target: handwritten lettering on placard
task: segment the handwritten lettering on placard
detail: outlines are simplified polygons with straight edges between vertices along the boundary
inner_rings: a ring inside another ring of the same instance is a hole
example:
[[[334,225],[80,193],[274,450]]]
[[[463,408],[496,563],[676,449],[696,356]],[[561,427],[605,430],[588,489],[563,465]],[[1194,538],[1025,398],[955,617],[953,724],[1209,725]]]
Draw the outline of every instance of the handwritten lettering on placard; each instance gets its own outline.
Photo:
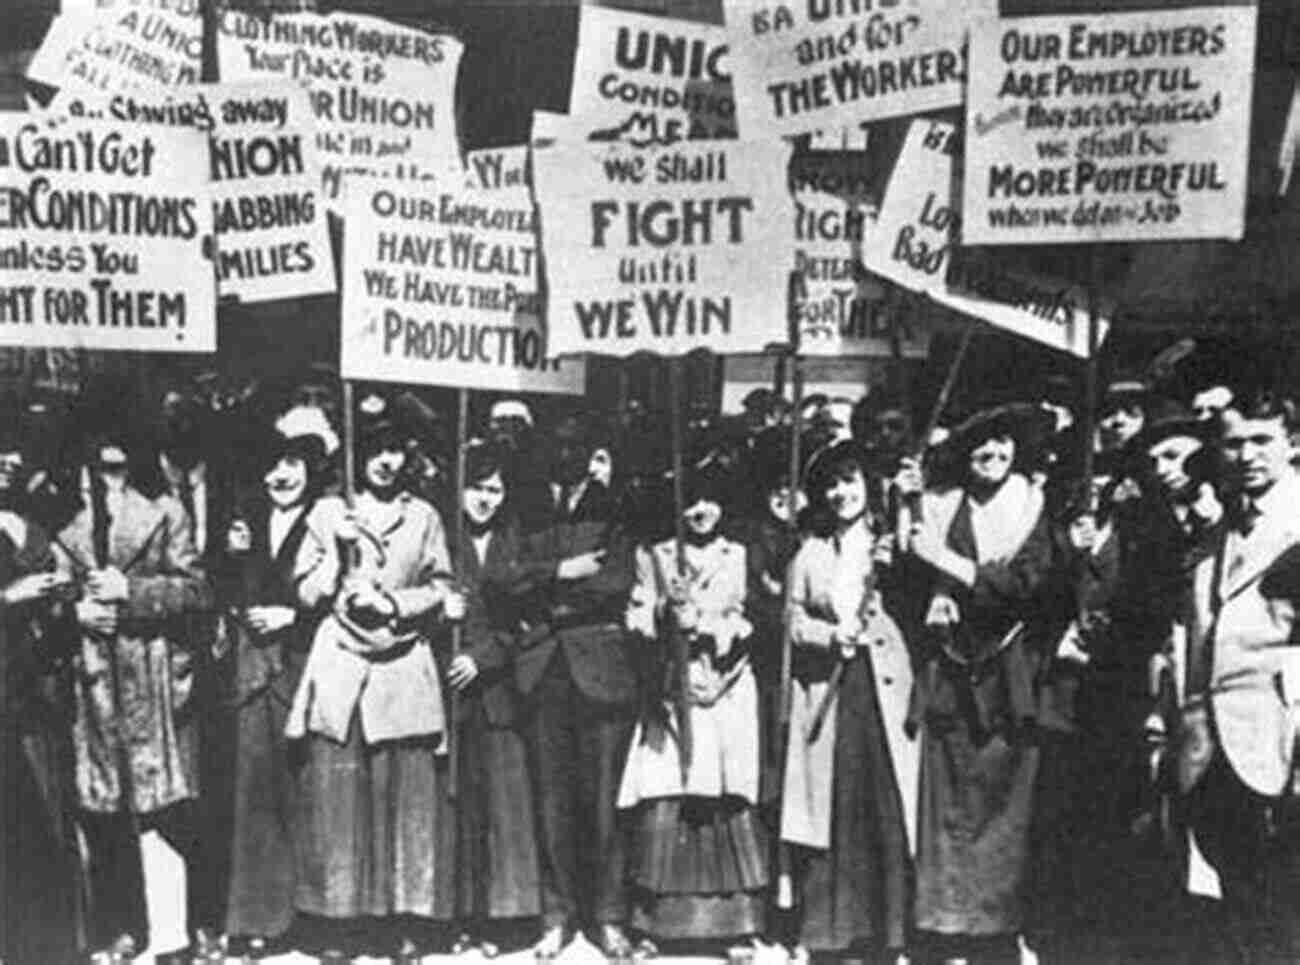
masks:
[[[1219,237],[1240,238],[1243,233],[1256,25],[1255,6],[1206,7],[1137,13],[995,19],[981,22],[972,32],[966,139],[965,241],[971,244],[1030,244]]]
[[[786,339],[786,274],[771,269],[772,253],[788,249],[793,233],[793,209],[784,181],[789,148],[778,142],[683,144],[673,148],[639,149],[624,145],[598,149],[586,144],[562,144],[534,152],[534,173],[547,261],[551,350],[559,354],[584,351],[623,355],[643,350],[674,354],[705,347],[718,352],[753,351]]]
[[[196,130],[127,127],[85,120],[53,124],[16,115],[0,120],[0,345],[170,351],[215,351],[215,291],[212,264],[204,254],[204,240],[212,231],[212,208],[202,200],[207,177],[208,139]]]
[[[740,130],[744,136],[805,134],[819,129],[855,128],[864,122],[961,104],[965,74],[964,35],[971,8],[970,0],[812,0],[782,3],[725,0],[727,32],[732,45],[735,95],[740,115]]]

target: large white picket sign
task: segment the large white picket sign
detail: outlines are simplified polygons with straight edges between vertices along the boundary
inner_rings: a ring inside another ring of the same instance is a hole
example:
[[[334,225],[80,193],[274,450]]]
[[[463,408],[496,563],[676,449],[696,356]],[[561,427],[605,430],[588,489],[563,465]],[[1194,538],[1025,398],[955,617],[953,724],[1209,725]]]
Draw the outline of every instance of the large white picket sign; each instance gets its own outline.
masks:
[[[794,213],[785,178],[790,149],[779,140],[698,142],[657,149],[565,143],[533,152],[535,188],[541,213],[548,300],[549,345],[552,353],[588,352],[623,355],[645,350],[667,355],[705,348],[720,353],[761,351],[767,344],[785,341],[788,273],[780,253],[790,251]]]
[[[340,369],[345,378],[515,391],[581,394],[585,387],[585,367],[578,361],[548,359],[540,314],[535,213],[527,185],[491,189],[463,186],[440,188],[427,182],[355,176],[349,179],[345,239]]]
[[[912,0],[906,3],[852,3],[839,0],[807,0],[803,2],[768,2],[764,0],[725,0],[725,12],[741,135],[748,137],[806,134],[821,129],[855,128],[862,122],[915,113],[961,104],[965,77],[964,39],[972,0]]]
[[[221,74],[224,81],[290,79],[310,89],[322,157],[324,197],[330,208],[342,214],[343,176],[352,173],[375,174],[407,179],[445,179],[461,170],[454,101],[456,77],[464,45],[453,36],[429,34],[370,16],[343,13],[260,16],[225,10],[220,15],[218,50]]]
[[[964,236],[967,244],[1048,244],[1243,236],[1256,28],[1256,7],[1240,5],[1092,15],[989,19],[972,29],[965,147]]]
[[[325,210],[320,198],[320,166],[308,93],[303,87],[283,80],[240,84],[200,85],[174,90],[148,90],[110,95],[61,92],[50,105],[51,112],[141,124],[156,124],[194,128],[210,136],[212,181],[209,188],[218,248],[216,260],[218,293],[253,302],[333,292],[336,284]]]
[[[0,115],[0,345],[170,352],[215,352],[215,282],[212,262],[205,254],[205,237],[212,234],[212,206],[206,201],[209,166],[208,136],[196,130],[71,119],[56,123],[22,114]]]
[[[600,141],[622,140],[637,146],[672,145],[680,141],[736,137],[736,129],[726,34],[722,27],[586,5],[580,7],[578,44],[575,56],[569,117],[582,128],[584,135]]]

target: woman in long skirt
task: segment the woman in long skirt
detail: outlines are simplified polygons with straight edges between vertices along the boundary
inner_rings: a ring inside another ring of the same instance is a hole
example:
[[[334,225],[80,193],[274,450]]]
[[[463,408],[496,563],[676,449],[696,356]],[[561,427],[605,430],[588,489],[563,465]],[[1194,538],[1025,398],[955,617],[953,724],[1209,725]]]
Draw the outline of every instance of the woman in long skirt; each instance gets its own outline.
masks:
[[[806,473],[813,532],[795,555],[790,572],[789,634],[793,647],[793,687],[783,799],[782,839],[795,848],[799,875],[800,941],[811,952],[834,957],[894,956],[908,945],[918,765],[917,746],[905,727],[912,674],[908,649],[896,623],[883,608],[877,586],[879,550],[868,519],[866,458],[852,441],[836,443],[814,457]]]
[[[234,709],[236,725],[230,874],[225,933],[247,941],[249,959],[261,957],[269,942],[287,931],[293,919],[295,882],[293,849],[295,774],[293,749],[284,732],[288,713],[320,614],[299,604],[296,581],[312,566],[310,525],[327,473],[328,459],[339,442],[319,409],[297,408],[285,414],[265,452],[264,498],[232,520],[217,580],[227,634],[235,651]]]
[[[947,957],[1013,962],[1017,955],[1015,935],[1023,929],[1030,823],[1039,758],[1033,727],[1038,711],[1037,681],[1043,640],[1041,606],[1052,564],[1052,548],[1041,492],[1013,468],[1033,428],[1035,415],[1023,406],[984,411],[954,431],[951,443],[963,479],[960,487],[924,496],[923,520],[912,533],[911,550],[930,573],[924,636],[927,650],[913,709],[924,744],[917,896],[917,928],[933,935]]]
[[[462,496],[463,534],[454,556],[455,571],[468,596],[468,614],[462,650],[450,661],[448,679],[459,695],[456,751],[459,761],[457,883],[457,915],[464,930],[456,950],[465,952],[476,944],[489,957],[495,955],[507,925],[540,916],[540,869],[534,822],[533,796],[524,739],[516,728],[520,712],[511,669],[513,607],[499,586],[508,585],[519,564],[520,534],[509,510],[509,492],[504,455],[494,447],[480,446],[468,450]]]
[[[649,648],[657,648],[668,673],[667,698],[648,708],[634,734],[620,790],[619,808],[632,811],[631,879],[634,928],[654,939],[741,939],[763,931],[768,873],[765,842],[759,816],[759,696],[747,646],[752,629],[744,614],[747,572],[744,546],[721,536],[723,478],[701,474],[687,484],[683,562],[674,539],[638,551],[636,582],[628,605],[627,626]]]
[[[306,607],[328,600],[332,609],[318,629],[288,718],[287,735],[306,738],[296,814],[296,909],[334,920],[403,915],[449,922],[454,916],[454,818],[447,792],[446,723],[441,682],[427,630],[431,618],[461,619],[465,602],[449,585],[450,564],[442,522],[433,506],[404,491],[405,437],[393,423],[381,420],[363,429],[358,462],[360,491],[350,512],[340,514],[332,501],[333,518],[313,521],[312,531],[324,534],[315,546],[321,562],[300,584],[300,598]],[[401,953],[413,954],[409,941]]]

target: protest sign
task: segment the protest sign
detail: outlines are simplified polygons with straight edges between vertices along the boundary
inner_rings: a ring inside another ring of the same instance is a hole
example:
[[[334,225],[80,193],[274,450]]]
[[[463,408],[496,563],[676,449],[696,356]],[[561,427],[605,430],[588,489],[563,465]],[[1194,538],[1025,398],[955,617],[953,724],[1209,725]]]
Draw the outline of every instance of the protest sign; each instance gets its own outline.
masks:
[[[528,147],[524,145],[515,145],[501,148],[474,150],[466,153],[466,165],[472,183],[484,190],[496,190],[531,186],[531,173]]]
[[[535,189],[541,214],[548,292],[548,333],[551,353],[592,352],[623,356],[644,350],[671,356],[703,347],[718,353],[754,351],[787,339],[787,273],[781,266],[780,252],[790,251],[794,213],[785,178],[789,147],[778,140],[759,142],[682,143],[673,148],[638,149],[628,145],[597,146],[573,141],[536,151],[533,156]]]
[[[1204,7],[1160,11],[984,20],[972,28],[965,148],[964,237],[967,244],[1033,244],[1224,237],[1238,239],[1243,235],[1256,27],[1255,6]]]
[[[212,231],[212,207],[203,201],[209,176],[208,138],[197,130],[111,123],[75,118],[56,123],[16,114],[0,117],[0,344],[136,351],[215,352],[215,290],[212,261],[204,255],[205,239]]]
[[[1088,337],[1089,294],[1083,286],[1065,280],[1045,277],[1008,263],[987,253],[977,253],[966,250],[949,268],[947,289],[931,293],[936,300],[954,310],[983,320],[994,326],[1083,358],[1089,355]],[[1098,345],[1105,339],[1113,306],[1104,301],[1099,310]]]
[[[199,82],[201,74],[202,31],[200,18],[167,8],[155,8],[122,3],[115,7],[100,9],[79,16],[61,15],[54,18],[42,44],[27,67],[27,78],[52,87],[110,92],[151,87],[172,87]]]
[[[278,15],[268,18],[227,10],[220,15],[218,53],[223,81],[289,79],[306,85],[310,91],[322,161],[323,197],[332,210],[342,213],[343,174],[364,173],[408,179],[439,179],[462,170],[456,129],[454,91],[463,44],[452,36],[429,34],[370,16],[343,13]]]
[[[320,169],[307,90],[282,80],[247,84],[201,85],[175,91],[150,91],[105,95],[62,93],[51,103],[50,111],[130,123],[159,124],[195,128],[210,136],[212,181],[207,193],[212,202],[218,251],[216,256],[218,293],[254,302],[329,293],[336,287],[325,212],[319,200]]]
[[[869,230],[869,238],[864,247],[864,263],[869,270],[915,292],[941,291],[945,288],[950,253],[956,241],[959,219],[953,199],[953,160],[960,148],[959,132],[954,124],[920,119],[912,121],[884,196],[878,217]]]
[[[600,141],[623,140],[637,147],[673,144],[683,140],[735,138],[736,132],[726,34],[722,27],[585,5],[580,8],[578,42],[575,57],[569,115],[582,128],[583,136]]]
[[[822,152],[806,159],[798,168],[798,176],[794,178],[796,206],[793,267],[795,274],[794,309],[798,325],[800,354],[810,356],[883,357],[891,356],[891,314],[887,310],[884,287],[869,276],[864,265],[866,250],[864,243],[877,217],[877,206],[862,189],[869,179],[866,169],[867,157],[859,152]],[[908,327],[902,334],[901,349],[907,357],[925,357],[928,352],[928,334]]]
[[[922,119],[912,121],[882,203],[879,218],[870,226],[863,247],[866,268],[910,290],[926,293],[951,309],[1060,350],[1087,357],[1088,293],[1071,282],[1043,277],[1008,264],[1008,259],[957,247],[960,231],[953,166],[960,149],[955,125]],[[1103,318],[1098,336],[1104,337],[1108,326]]]
[[[515,391],[582,394],[586,369],[547,358],[539,302],[535,211],[526,186],[487,191],[474,187],[439,188],[429,182],[350,176],[345,226],[341,348],[341,371],[345,378]]]
[[[969,0],[913,0],[909,3],[849,3],[832,0],[809,0],[805,3],[744,0],[724,0],[740,132],[746,137],[804,134],[818,129],[855,128],[862,122],[916,113],[961,104],[966,71],[963,47]]]

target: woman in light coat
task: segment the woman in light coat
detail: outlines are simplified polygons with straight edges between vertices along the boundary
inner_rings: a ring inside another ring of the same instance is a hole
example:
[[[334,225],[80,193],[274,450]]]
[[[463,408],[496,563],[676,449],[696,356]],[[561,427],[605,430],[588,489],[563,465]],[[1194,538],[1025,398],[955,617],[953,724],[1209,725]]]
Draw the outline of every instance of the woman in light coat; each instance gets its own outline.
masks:
[[[793,686],[782,809],[782,839],[796,850],[801,943],[811,951],[827,955],[859,957],[901,952],[909,940],[911,866],[914,849],[918,770],[917,745],[905,726],[912,675],[909,651],[894,619],[885,611],[876,585],[883,553],[868,517],[866,458],[853,441],[841,441],[813,456],[806,481],[813,532],[796,554],[790,569],[789,637],[793,648]]]
[[[442,522],[433,506],[404,491],[405,437],[394,424],[380,420],[363,431],[358,462],[360,491],[350,512],[332,498],[316,504],[309,527],[319,563],[298,585],[303,607],[327,603],[331,611],[318,628],[285,728],[291,738],[306,737],[295,827],[297,832],[296,909],[331,920],[404,915],[450,921],[454,916],[455,821],[447,795],[446,719],[442,687],[428,629],[433,618],[461,619],[465,601],[449,586],[450,564]],[[407,941],[401,953],[414,953]]]
[[[700,473],[686,485],[683,562],[674,539],[638,551],[637,576],[627,610],[627,628],[657,653],[667,683],[663,700],[653,701],[636,729],[620,789],[619,808],[633,810],[632,904],[634,928],[656,939],[737,939],[762,932],[768,872],[762,827],[759,818],[759,707],[757,686],[748,649],[752,628],[744,613],[748,572],[744,546],[720,535],[724,479]]]

